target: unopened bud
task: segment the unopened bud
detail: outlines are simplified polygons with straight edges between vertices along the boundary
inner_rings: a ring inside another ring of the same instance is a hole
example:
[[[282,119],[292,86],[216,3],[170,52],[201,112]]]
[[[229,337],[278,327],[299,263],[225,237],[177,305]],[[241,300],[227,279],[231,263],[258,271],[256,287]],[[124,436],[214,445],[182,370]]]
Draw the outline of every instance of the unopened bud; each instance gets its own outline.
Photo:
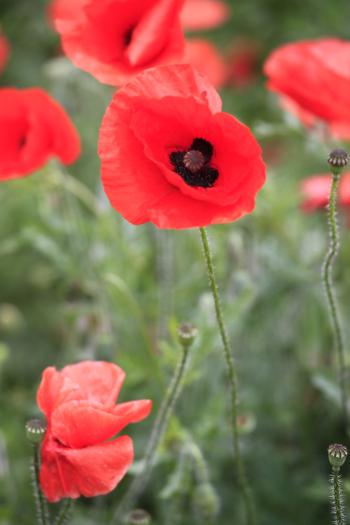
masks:
[[[41,443],[45,434],[46,430],[46,426],[41,420],[37,419],[32,419],[27,422],[25,427],[26,431],[26,435],[29,442],[33,445],[37,445]]]
[[[347,449],[344,445],[340,444],[331,444],[328,448],[328,455],[329,461],[331,465],[335,470],[339,470],[341,466],[345,463],[347,456]]]
[[[349,156],[347,152],[345,150],[341,149],[336,149],[332,151],[331,151],[328,157],[328,163],[330,166],[334,174],[340,174],[343,168],[348,164],[349,160]]]
[[[189,323],[184,323],[179,326],[178,331],[178,335],[179,341],[182,346],[186,348],[189,348],[193,343],[198,333],[198,332],[197,328],[193,325]]]
[[[209,521],[214,520],[217,515],[219,511],[220,506],[220,502],[216,492],[213,486],[209,482],[205,482],[200,484],[195,488],[194,497],[194,506],[205,521]]]
[[[128,514],[127,519],[126,521],[127,525],[151,525],[152,520],[150,514],[145,511],[146,510],[140,509],[135,509]]]

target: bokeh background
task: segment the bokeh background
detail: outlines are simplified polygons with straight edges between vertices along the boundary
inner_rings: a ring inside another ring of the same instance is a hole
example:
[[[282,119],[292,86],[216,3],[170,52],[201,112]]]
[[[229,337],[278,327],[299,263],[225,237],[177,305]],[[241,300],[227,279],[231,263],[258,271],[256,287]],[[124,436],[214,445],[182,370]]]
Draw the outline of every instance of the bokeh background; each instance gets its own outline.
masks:
[[[43,86],[65,106],[80,131],[84,150],[78,162],[66,172],[53,162],[34,176],[0,185],[0,525],[27,525],[35,523],[29,472],[30,447],[25,440],[24,423],[37,414],[35,395],[42,371],[48,365],[60,366],[85,358],[115,360],[127,373],[122,399],[152,398],[154,402],[153,416],[129,431],[135,440],[136,458],[140,460],[151,425],[180,352],[175,335],[178,322],[191,321],[200,329],[183,392],[158,457],[150,483],[138,506],[148,509],[157,525],[186,525],[209,523],[197,489],[203,460],[208,468],[212,489],[220,502],[220,512],[214,523],[243,525],[243,509],[234,479],[227,408],[225,370],[197,231],[160,231],[149,225],[135,227],[126,223],[109,205],[100,186],[97,142],[99,123],[113,91],[72,66],[60,53],[59,39],[48,23],[46,0],[0,0],[0,23],[12,49],[8,62],[0,78],[0,86]],[[221,90],[225,109],[250,125],[263,146],[269,179],[259,196],[255,213],[238,222],[209,229],[228,327],[236,355],[240,387],[240,427],[243,451],[257,503],[259,525],[329,524],[327,445],[332,442],[348,442],[342,430],[331,336],[320,278],[320,269],[327,246],[327,226],[324,212],[306,216],[300,209],[300,181],[311,174],[327,172],[326,157],[331,146],[317,134],[309,134],[294,118],[284,113],[266,88],[261,67],[270,50],[288,41],[326,36],[349,38],[350,3],[346,0],[245,0],[231,0],[231,19],[219,28],[195,34],[212,40],[227,59],[243,48],[253,50],[247,78],[236,77]],[[78,500],[72,524],[92,525],[110,523],[113,510],[138,467],[138,462],[116,491],[107,497]],[[347,211],[340,213],[342,245],[335,271],[346,333],[349,342],[350,246]],[[344,468],[345,493],[349,495],[348,469]]]

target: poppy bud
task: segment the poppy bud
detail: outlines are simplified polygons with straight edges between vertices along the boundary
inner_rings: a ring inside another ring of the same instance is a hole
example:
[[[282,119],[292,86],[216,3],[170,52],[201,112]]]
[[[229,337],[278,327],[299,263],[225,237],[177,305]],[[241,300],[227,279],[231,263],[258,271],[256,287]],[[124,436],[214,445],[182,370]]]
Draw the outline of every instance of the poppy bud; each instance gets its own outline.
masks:
[[[126,521],[127,525],[151,525],[151,515],[142,509],[136,509],[132,511],[131,511],[128,516]]]
[[[205,521],[209,521],[215,518],[219,511],[220,504],[219,499],[213,486],[209,482],[199,483],[195,489],[194,496],[194,503],[195,507]]]
[[[336,149],[332,151],[331,151],[328,157],[328,163],[332,169],[333,174],[339,174],[342,170],[348,163],[349,159],[349,155],[348,154],[345,150],[341,149]]]
[[[347,456],[347,449],[344,445],[340,444],[331,444],[328,448],[328,457],[330,465],[332,466],[335,471],[339,471],[341,466],[345,463]]]
[[[42,441],[46,431],[46,426],[41,420],[37,419],[32,419],[27,422],[25,427],[26,431],[26,435],[29,442],[33,445],[39,445]]]
[[[189,348],[193,343],[196,337],[198,332],[197,328],[193,325],[189,323],[184,323],[179,326],[178,331],[178,336],[180,344],[185,348]]]

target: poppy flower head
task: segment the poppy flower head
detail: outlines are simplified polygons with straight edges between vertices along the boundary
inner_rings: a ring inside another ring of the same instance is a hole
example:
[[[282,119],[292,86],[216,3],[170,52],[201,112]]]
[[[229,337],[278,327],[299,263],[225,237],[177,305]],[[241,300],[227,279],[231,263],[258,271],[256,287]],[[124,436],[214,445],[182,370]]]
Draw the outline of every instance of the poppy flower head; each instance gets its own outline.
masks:
[[[3,70],[8,58],[9,52],[9,46],[7,41],[4,35],[3,35],[0,30],[0,72]]]
[[[230,15],[230,11],[228,6],[223,0],[186,0],[181,13],[181,19],[182,25],[185,30],[192,31],[205,30],[214,28],[220,26],[228,20]]]
[[[350,42],[334,38],[323,39],[297,42],[285,45],[274,51],[268,58],[264,66],[264,71],[268,79],[268,88],[282,96],[286,96],[295,103],[299,111],[307,112],[309,121],[312,116],[326,122],[330,128],[331,133],[339,138],[349,139],[350,133]]]
[[[102,169],[102,182],[113,207],[134,224],[141,224],[149,221],[161,228],[187,228],[216,223],[231,222],[254,209],[255,195],[265,181],[265,170],[259,146],[249,129],[232,116],[221,112],[221,99],[210,83],[189,65],[174,65],[146,70],[116,93],[104,117],[100,132],[99,147]]]
[[[64,164],[69,164],[76,160],[80,152],[80,143],[78,134],[68,116],[60,105],[41,89],[33,88],[20,90],[13,88],[0,88],[0,180],[6,180],[27,175],[43,166],[52,157],[57,157]]]
[[[147,400],[115,404],[124,380],[125,374],[118,366],[105,362],[86,361],[75,365],[67,366],[59,371],[52,367],[45,369],[37,395],[38,405],[47,418],[47,431],[42,445],[41,454],[42,458],[40,474],[40,481],[43,492],[49,501],[54,502],[66,497],[76,498],[82,495],[89,497],[105,494],[113,490],[126,473],[133,460],[133,449],[132,440],[126,435],[115,437],[127,424],[137,422],[147,417],[151,409],[151,402]]]
[[[185,53],[184,58],[181,62],[190,64],[204,76],[206,76],[213,86],[217,89],[221,88],[225,83],[227,76],[227,67],[224,59],[214,45],[209,41],[201,38],[192,39],[186,40]]]
[[[50,10],[50,15],[54,26],[61,36],[64,51],[76,66],[88,72],[105,84],[120,85],[143,69],[157,65],[181,60],[184,49],[184,40],[180,23],[180,12],[184,0],[54,0]]]

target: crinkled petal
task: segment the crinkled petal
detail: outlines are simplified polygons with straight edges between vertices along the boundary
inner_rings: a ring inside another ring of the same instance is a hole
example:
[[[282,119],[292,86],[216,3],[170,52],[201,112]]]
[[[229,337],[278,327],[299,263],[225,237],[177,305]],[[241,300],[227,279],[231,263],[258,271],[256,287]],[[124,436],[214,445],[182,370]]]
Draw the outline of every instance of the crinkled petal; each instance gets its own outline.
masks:
[[[57,445],[50,437],[44,441],[41,454],[42,460],[40,475],[40,484],[45,495],[50,502],[56,502],[63,498],[77,498],[81,496],[92,497],[109,493],[114,489],[125,475],[133,460],[133,447],[132,440],[127,436],[122,436],[115,440],[80,449],[70,449]]]
[[[75,401],[67,402],[58,406],[56,410],[52,413],[51,422],[51,432],[53,436],[66,446],[72,448],[81,448],[97,444],[106,441],[114,436],[130,423],[134,423],[143,419],[149,415],[151,408],[151,401],[147,400],[139,400],[121,404],[107,410],[103,406],[91,404],[91,402],[81,401]]]

